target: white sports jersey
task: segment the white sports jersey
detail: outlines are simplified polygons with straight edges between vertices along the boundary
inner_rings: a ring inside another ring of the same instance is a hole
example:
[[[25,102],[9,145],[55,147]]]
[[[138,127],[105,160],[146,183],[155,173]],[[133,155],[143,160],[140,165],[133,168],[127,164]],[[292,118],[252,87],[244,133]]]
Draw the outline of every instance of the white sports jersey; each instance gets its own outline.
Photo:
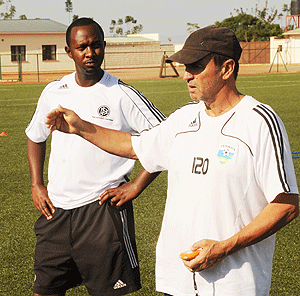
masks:
[[[157,246],[156,278],[157,290],[173,295],[180,296],[194,295],[192,275],[182,263],[179,254],[188,249],[194,243],[202,239],[225,240],[241,230],[255,218],[278,194],[283,192],[298,193],[297,185],[287,136],[282,122],[270,107],[260,103],[251,97],[245,96],[240,103],[227,113],[217,117],[209,117],[206,113],[204,103],[191,103],[179,109],[157,127],[132,138],[133,147],[144,168],[150,172],[168,169],[168,194],[162,227]],[[226,258],[213,271],[205,271],[195,274],[200,295],[233,296],[268,296],[271,281],[272,263],[275,241],[275,234],[261,242],[240,251]]]
[[[132,87],[125,84],[105,71],[102,80],[90,87],[80,87],[75,80],[75,73],[65,76],[61,80],[50,83],[44,90],[40,98],[34,115],[26,131],[27,136],[34,142],[38,143],[46,140],[49,135],[49,131],[45,125],[46,115],[60,104],[64,107],[74,110],[82,119],[107,128],[118,130],[135,134],[155,126],[165,118],[161,112],[139,92]],[[129,159],[121,158],[105,152],[78,136],[54,131],[52,137],[48,176],[49,176],[48,191],[49,196],[55,207],[70,209],[82,206],[98,199],[100,194],[109,188],[116,187],[130,175],[134,165],[134,161]]]

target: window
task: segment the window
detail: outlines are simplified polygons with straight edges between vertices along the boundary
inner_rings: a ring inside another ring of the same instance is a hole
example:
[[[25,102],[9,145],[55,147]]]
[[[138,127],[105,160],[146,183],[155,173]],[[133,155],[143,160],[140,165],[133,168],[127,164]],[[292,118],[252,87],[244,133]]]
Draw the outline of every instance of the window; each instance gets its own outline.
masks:
[[[24,61],[26,60],[25,55],[26,57],[26,46],[24,45],[18,45],[14,46],[11,46],[11,60],[12,62],[17,61],[18,61],[19,56],[21,53],[21,57],[22,61]]]
[[[42,51],[43,57],[43,61],[48,60],[56,60],[56,45],[42,45]]]

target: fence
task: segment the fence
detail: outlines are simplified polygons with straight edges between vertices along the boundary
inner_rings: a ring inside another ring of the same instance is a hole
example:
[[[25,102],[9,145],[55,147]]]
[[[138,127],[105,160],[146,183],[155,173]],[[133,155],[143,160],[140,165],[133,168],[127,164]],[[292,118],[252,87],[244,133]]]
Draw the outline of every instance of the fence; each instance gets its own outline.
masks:
[[[263,64],[270,63],[270,42],[268,41],[263,41],[259,42],[241,42],[240,44],[243,50],[239,63],[242,64]]]
[[[22,55],[20,54],[14,54],[10,55],[10,56],[12,60],[13,58],[14,62],[10,64],[6,64],[2,65],[2,56],[0,56],[0,80],[2,80],[2,74],[3,68],[5,72],[12,72],[16,73],[16,79],[14,80],[22,81]],[[11,69],[14,69],[14,71],[11,71]],[[6,70],[8,71],[5,71]]]
[[[27,53],[24,61],[20,55],[16,62],[13,58],[11,54],[4,54],[0,55],[0,80],[18,80],[22,82],[24,75],[34,75],[39,82],[39,77],[40,73],[56,73],[71,72],[75,70],[74,65],[66,53],[57,53],[56,60],[46,61],[42,61],[42,54],[33,54]]]
[[[26,61],[22,61],[20,56],[17,61],[12,61],[12,56],[9,54],[0,55],[0,80],[14,80],[30,82],[45,82],[57,79],[66,74],[75,71],[74,62],[70,59],[66,53],[56,53],[56,60],[48,60],[46,61],[42,59],[42,54],[36,54],[26,53]],[[139,51],[135,48],[129,51],[118,51],[106,49],[105,58],[102,67],[107,70],[138,69],[157,68],[157,76],[159,76],[159,71],[162,67],[162,61],[165,56],[169,56],[175,52],[171,47],[165,47],[161,46],[159,50]],[[270,46],[270,42],[250,42],[241,44],[243,51],[240,61],[240,65],[251,64],[271,64],[270,55],[271,50]],[[278,59],[280,64],[281,59]],[[283,57],[285,61],[287,59]],[[173,75],[175,73],[171,71]],[[278,63],[276,58],[276,63]]]
[[[70,59],[66,53],[56,53],[56,60],[48,60],[46,61],[42,60],[42,54],[30,54],[30,53],[26,55],[26,60],[17,62],[13,61],[10,54],[4,54],[0,55],[0,80],[17,80],[21,81],[25,76],[28,81],[30,75],[32,81],[33,80],[39,82],[42,75],[46,75],[58,73],[60,77],[65,74],[75,71],[74,61]],[[102,67],[107,70],[114,69],[130,69],[153,68],[160,68],[162,59],[166,55],[170,55],[174,53],[174,51],[165,51],[162,50],[158,51],[150,51],[132,52],[126,51],[122,52],[106,51]]]
[[[133,68],[139,68],[160,67],[162,59],[164,55],[170,55],[175,52],[163,51],[144,51],[142,52],[106,52],[104,62],[104,68],[107,69]]]

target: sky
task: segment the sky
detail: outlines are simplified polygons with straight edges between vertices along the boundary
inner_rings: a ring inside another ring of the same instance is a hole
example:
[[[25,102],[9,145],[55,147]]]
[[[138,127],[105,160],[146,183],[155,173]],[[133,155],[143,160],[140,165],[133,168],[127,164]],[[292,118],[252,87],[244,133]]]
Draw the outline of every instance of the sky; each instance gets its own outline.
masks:
[[[198,0],[72,0],[73,6],[73,14],[79,15],[79,17],[91,17],[101,25],[107,38],[111,35],[109,31],[110,24],[112,19],[117,20],[128,15],[133,17],[138,21],[137,24],[143,24],[143,31],[140,33],[159,33],[162,43],[170,43],[169,38],[171,39],[171,43],[183,43],[188,35],[187,28],[187,23],[198,23],[198,27],[204,27],[209,25],[213,25],[216,21],[221,21],[226,18],[230,17],[230,13],[235,14],[235,9],[243,8],[244,11],[251,11],[257,4],[260,10],[264,7],[266,0],[210,0],[206,1]],[[16,8],[16,14],[15,18],[19,18],[19,16],[25,14],[28,19],[43,18],[47,18],[61,23],[67,25],[69,24],[69,15],[65,10],[65,0],[11,0],[11,2]],[[291,1],[283,0],[268,0],[268,8],[275,8],[281,12],[284,4],[290,4]],[[4,11],[5,7],[1,5],[0,12]],[[279,23],[284,26],[284,19]]]

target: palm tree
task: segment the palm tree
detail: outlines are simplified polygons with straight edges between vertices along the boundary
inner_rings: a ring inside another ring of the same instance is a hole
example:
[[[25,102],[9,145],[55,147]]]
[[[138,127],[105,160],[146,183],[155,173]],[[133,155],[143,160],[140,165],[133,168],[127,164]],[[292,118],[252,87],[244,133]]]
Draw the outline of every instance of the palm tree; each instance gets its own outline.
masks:
[[[71,22],[71,18],[70,16],[73,11],[73,5],[71,0],[67,0],[65,3],[66,6],[65,9],[66,12],[69,13],[69,23]]]

